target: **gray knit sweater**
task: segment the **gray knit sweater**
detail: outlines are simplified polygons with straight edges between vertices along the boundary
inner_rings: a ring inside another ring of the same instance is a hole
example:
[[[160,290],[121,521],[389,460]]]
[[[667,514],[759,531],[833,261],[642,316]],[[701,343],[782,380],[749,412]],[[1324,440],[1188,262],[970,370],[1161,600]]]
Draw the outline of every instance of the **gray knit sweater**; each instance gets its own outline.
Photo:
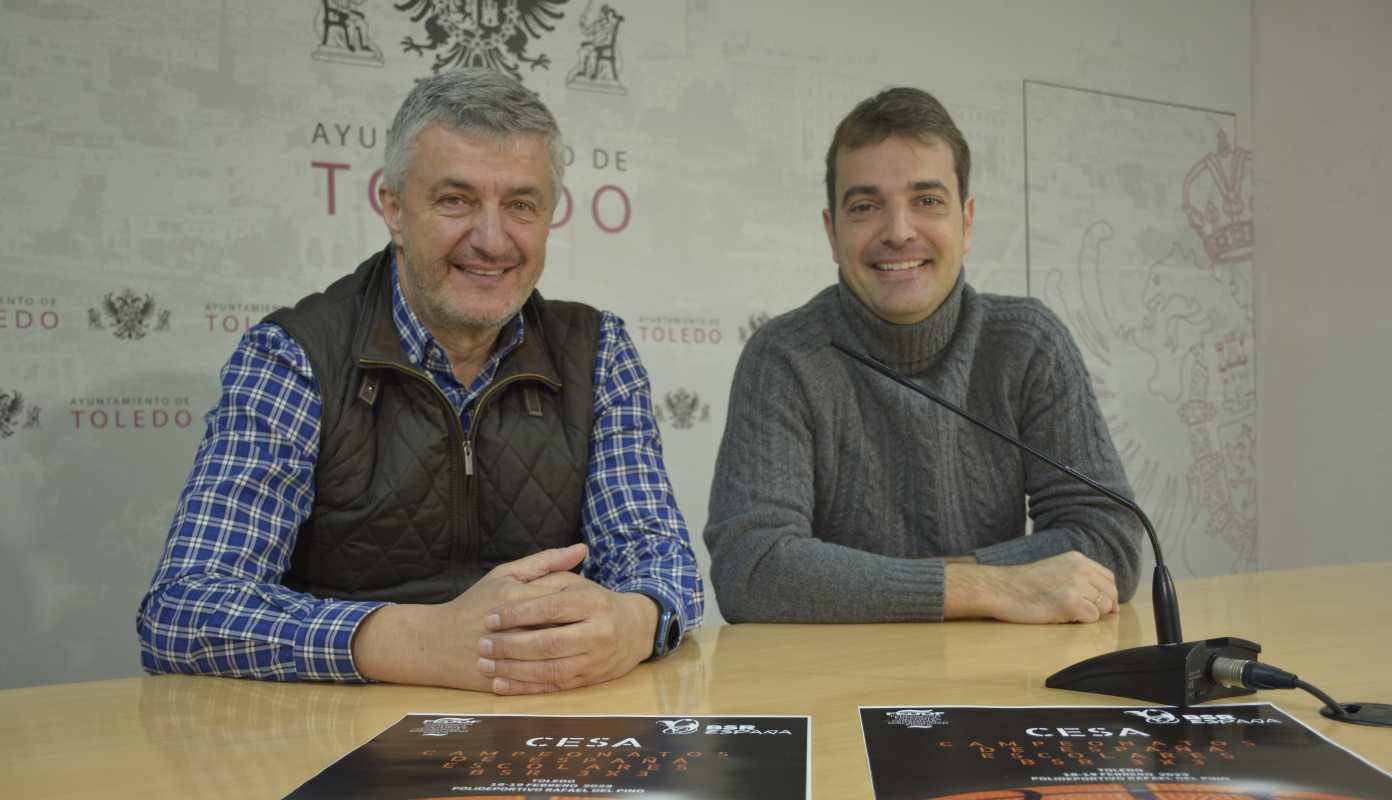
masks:
[[[1080,483],[829,348],[832,339],[867,352],[960,406],[1127,497],[1132,494],[1098,405],[1081,355],[1062,322],[1036,299],[978,294],[962,278],[937,312],[915,326],[886,323],[868,310],[843,282],[819,293],[808,303],[763,325],[747,344],[736,369],[704,534],[713,562],[711,578],[723,616],[731,622],[869,622],[942,620],[945,556],[972,554],[983,564],[1012,566],[1075,550],[1115,571],[1120,597],[1129,600],[1137,585],[1142,529],[1132,514]],[[1033,534],[1026,536],[1026,512],[1033,518]]]

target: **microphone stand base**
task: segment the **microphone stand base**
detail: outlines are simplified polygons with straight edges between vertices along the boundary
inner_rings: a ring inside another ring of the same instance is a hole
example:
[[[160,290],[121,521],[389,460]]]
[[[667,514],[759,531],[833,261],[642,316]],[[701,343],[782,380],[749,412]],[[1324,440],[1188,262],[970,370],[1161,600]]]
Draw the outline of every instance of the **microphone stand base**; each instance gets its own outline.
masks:
[[[1207,640],[1137,647],[1108,653],[1084,660],[1055,673],[1045,681],[1046,687],[1111,695],[1149,701],[1172,706],[1184,707],[1209,700],[1253,694],[1251,689],[1224,686],[1214,681],[1209,674],[1209,665],[1214,657],[1223,656],[1237,659],[1256,660],[1261,650],[1260,645],[1235,637],[1221,637]]]

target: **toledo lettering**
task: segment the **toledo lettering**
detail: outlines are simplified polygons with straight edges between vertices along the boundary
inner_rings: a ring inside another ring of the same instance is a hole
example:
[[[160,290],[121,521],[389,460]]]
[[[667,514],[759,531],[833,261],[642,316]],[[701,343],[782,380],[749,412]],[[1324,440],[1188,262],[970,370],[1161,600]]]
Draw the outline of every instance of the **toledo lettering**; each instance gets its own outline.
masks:
[[[209,302],[205,304],[204,316],[209,334],[241,334],[258,323],[268,314],[281,306],[276,304],[254,304]]]
[[[62,325],[62,318],[56,307],[56,299],[49,297],[11,296],[0,296],[0,331],[25,333],[57,330]]]
[[[723,338],[719,319],[700,317],[662,316],[644,316],[638,318],[637,339],[642,342],[683,345],[719,345]]]
[[[633,206],[627,191],[617,183],[607,182],[594,189],[572,193],[569,186],[563,187],[563,194],[551,225],[552,230],[564,228],[574,220],[584,220],[606,234],[622,233],[632,221]],[[383,212],[377,197],[382,175],[381,167],[368,171],[349,162],[336,158],[311,160],[310,167],[322,176],[327,215],[336,215],[340,197],[360,196],[352,188],[361,175],[367,174],[367,181],[357,184],[359,192],[365,190],[367,203],[379,217]],[[342,149],[375,150],[378,141],[377,128],[359,125],[316,122],[310,145]],[[598,173],[627,171],[629,154],[625,150],[594,147],[584,163]],[[577,152],[567,145],[564,160],[567,168],[576,167]]]
[[[112,431],[127,432],[157,430],[182,430],[190,428],[194,422],[194,416],[189,408],[189,399],[185,397],[85,397],[72,399],[69,410],[74,431]]]

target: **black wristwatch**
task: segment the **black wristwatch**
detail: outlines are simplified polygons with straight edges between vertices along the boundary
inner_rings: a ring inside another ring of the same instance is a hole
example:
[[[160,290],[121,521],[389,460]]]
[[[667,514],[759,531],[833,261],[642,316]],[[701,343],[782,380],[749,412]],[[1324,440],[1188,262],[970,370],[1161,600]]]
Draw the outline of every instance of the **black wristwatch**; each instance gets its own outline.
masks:
[[[660,598],[643,593],[656,603],[659,611],[659,615],[655,630],[654,641],[651,656],[646,660],[651,661],[659,659],[666,655],[681,642],[681,629],[680,622],[674,610],[668,607]]]

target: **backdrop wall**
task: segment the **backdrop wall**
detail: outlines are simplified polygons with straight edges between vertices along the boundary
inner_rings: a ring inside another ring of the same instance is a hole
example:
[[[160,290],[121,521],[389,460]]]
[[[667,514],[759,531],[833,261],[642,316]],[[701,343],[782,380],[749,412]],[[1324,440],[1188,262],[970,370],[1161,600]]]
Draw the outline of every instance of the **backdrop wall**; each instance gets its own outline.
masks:
[[[0,600],[0,687],[138,674],[134,619],[217,388],[217,371],[243,331],[268,311],[325,285],[388,241],[373,199],[386,125],[412,81],[474,53],[516,73],[557,112],[572,152],[565,203],[554,224],[542,291],[599,305],[623,315],[651,373],[672,479],[705,567],[700,535],[731,375],[744,338],[766,318],[800,304],[836,277],[821,227],[822,160],[834,123],[858,100],[888,85],[911,84],[933,90],[953,113],[974,149],[977,220],[966,274],[979,290],[1039,295],[1065,318],[1082,347],[1141,504],[1151,510],[1178,575],[1208,575],[1258,567],[1256,421],[1251,130],[1253,10],[1248,2],[946,2],[867,0],[851,10],[790,0],[608,0],[613,15],[591,0],[347,1],[6,0],[0,3],[0,165],[10,190],[0,195]],[[707,623],[721,620],[713,597]]]
[[[1377,199],[1392,181],[1392,160],[1386,147],[1392,131],[1391,55],[1384,44],[1392,33],[1392,5],[1377,0],[1318,4],[1263,0],[1255,6],[1255,141],[1268,167],[1260,172],[1257,212],[1261,271],[1257,291],[1263,368],[1260,373],[1262,462],[1260,562],[1264,569],[1392,558],[1388,519],[1392,519],[1392,430],[1385,421],[1392,376],[1387,367],[1392,339],[1392,318],[1385,307],[1392,288],[1387,251],[1387,206]]]

